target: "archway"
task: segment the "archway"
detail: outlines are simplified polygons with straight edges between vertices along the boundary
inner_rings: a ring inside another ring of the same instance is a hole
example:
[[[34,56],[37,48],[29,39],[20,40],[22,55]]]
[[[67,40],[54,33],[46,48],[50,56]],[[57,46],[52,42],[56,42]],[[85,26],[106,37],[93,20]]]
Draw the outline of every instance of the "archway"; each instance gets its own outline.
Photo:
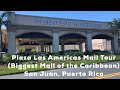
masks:
[[[80,34],[72,33],[68,33],[70,34],[66,34],[60,37],[60,39],[61,51],[73,49],[71,50],[81,50],[82,52],[83,47],[82,49],[82,45],[84,41],[86,38],[86,37]]]
[[[98,35],[94,35],[92,38],[92,43],[95,43],[91,46],[93,46],[93,50],[97,50],[95,49],[99,50],[103,50],[101,51],[105,50],[110,51],[112,50],[112,45],[111,41],[113,40],[113,37],[109,35],[105,34],[96,34]]]
[[[51,48],[48,46],[46,46],[46,43],[52,42],[52,37],[48,35],[42,33],[36,32],[28,32],[30,33],[26,33],[16,36],[16,53],[20,52],[19,51],[19,48],[23,47],[27,50],[28,49],[36,49],[37,52],[52,52],[50,50],[52,49],[47,50],[44,48]]]

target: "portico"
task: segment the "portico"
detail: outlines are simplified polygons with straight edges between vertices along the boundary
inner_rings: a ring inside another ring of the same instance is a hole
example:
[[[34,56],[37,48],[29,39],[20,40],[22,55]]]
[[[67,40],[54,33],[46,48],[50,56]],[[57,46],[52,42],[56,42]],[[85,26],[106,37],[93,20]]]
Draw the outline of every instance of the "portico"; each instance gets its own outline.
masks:
[[[112,50],[115,52],[119,51],[118,50],[118,36],[115,30],[114,29],[109,27],[109,23],[107,22],[92,21],[82,20],[67,19],[59,18],[46,17],[36,16],[20,15],[16,14],[13,12],[10,19],[11,19],[11,25],[12,26],[8,27],[8,53],[11,54],[16,54],[18,51],[18,47],[22,45],[26,42],[31,42],[31,40],[38,45],[38,51],[42,51],[53,52],[55,53],[60,51],[60,45],[63,52],[65,49],[65,45],[69,45],[72,43],[79,45],[79,48],[82,52],[82,44],[85,43],[85,50],[88,51],[92,52],[92,39],[110,39],[112,43],[111,42]]]

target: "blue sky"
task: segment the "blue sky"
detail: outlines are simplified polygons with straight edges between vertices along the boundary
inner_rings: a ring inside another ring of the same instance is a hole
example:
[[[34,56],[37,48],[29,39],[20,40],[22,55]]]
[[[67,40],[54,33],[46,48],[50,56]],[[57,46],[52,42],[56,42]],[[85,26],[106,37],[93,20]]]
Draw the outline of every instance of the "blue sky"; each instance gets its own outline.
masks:
[[[44,16],[53,17],[66,18],[77,19],[82,20],[86,20],[101,21],[106,21],[104,22],[108,21],[112,21],[114,17],[115,18],[120,18],[120,11],[15,11],[17,15],[18,14],[30,15],[39,16]]]

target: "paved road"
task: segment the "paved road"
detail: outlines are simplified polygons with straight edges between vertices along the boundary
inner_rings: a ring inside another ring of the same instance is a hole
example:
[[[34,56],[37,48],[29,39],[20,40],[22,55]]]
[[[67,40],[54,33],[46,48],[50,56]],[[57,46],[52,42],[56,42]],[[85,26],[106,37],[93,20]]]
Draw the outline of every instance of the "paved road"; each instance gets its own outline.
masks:
[[[0,76],[0,79],[120,79],[120,69],[112,68],[113,69],[109,68],[110,69],[106,68],[96,68],[98,69],[94,68],[83,68],[85,69],[81,68],[65,68],[63,69],[58,69],[43,71],[38,72],[34,72],[34,76],[24,76],[27,75],[23,73],[23,74],[8,75],[4,76]],[[119,64],[120,66],[120,61],[118,62],[103,63],[105,64],[103,65],[107,64],[108,65],[113,64],[111,65],[115,64]],[[49,73],[49,76],[42,76],[42,73]],[[101,72],[101,75],[103,74],[103,76],[98,76],[97,76],[93,74],[98,74],[96,75],[100,74]],[[67,74],[67,75],[65,74],[66,72]],[[30,72],[29,74],[31,75]],[[50,75],[55,75],[53,76]],[[91,75],[93,76],[90,76]]]

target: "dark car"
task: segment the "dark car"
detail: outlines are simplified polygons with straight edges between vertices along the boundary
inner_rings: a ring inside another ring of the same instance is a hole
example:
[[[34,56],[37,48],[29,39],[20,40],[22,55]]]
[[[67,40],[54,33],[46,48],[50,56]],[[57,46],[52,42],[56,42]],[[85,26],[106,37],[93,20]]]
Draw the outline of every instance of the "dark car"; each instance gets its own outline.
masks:
[[[49,54],[48,52],[38,52],[35,54],[43,56]]]
[[[93,53],[97,52],[101,52],[101,50],[93,50]]]
[[[113,54],[113,52],[112,51],[104,50],[105,51],[100,51],[107,54]]]

